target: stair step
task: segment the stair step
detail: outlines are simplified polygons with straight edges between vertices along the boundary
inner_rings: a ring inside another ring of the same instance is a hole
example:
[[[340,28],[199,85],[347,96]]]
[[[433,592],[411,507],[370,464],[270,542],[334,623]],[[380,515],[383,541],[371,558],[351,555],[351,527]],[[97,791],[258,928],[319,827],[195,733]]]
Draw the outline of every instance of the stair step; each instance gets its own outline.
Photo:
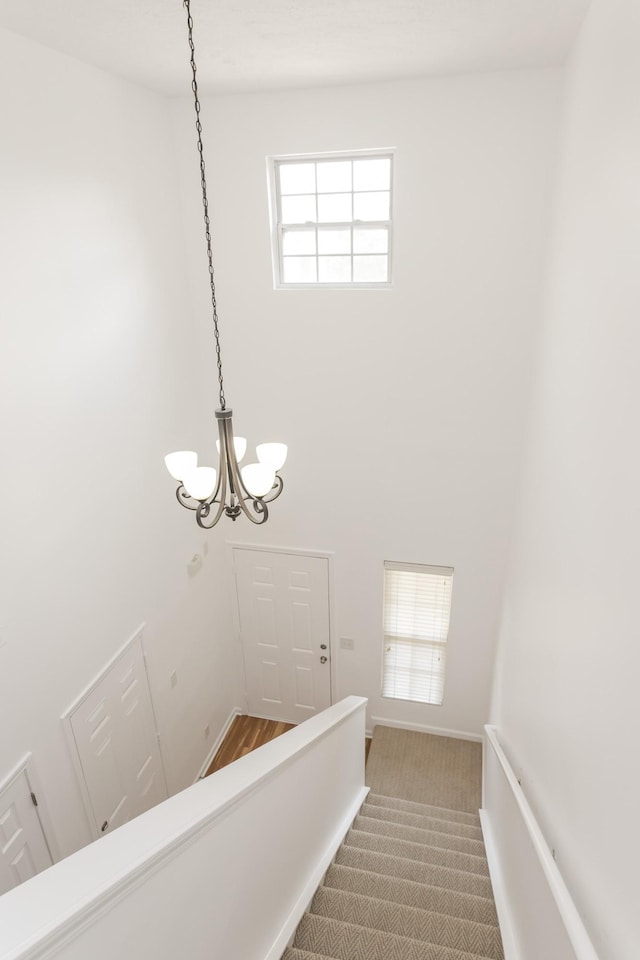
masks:
[[[371,835],[361,834],[353,845],[343,845],[336,854],[335,863],[366,871],[375,872],[391,878],[401,879],[489,899],[493,896],[491,882],[488,876],[483,876],[445,867],[435,864],[391,854],[380,849],[380,838],[374,837],[371,843]]]
[[[282,955],[281,960],[332,960],[332,957],[327,957],[326,953],[311,953],[307,950],[300,950],[296,947],[288,947]]]
[[[316,893],[310,908],[310,913],[384,932],[450,948],[463,952],[489,957],[493,960],[504,960],[501,938],[497,928],[419,908],[388,902],[352,892],[321,886]]]
[[[413,801],[404,800],[370,792],[367,797],[367,803],[394,809],[420,814],[426,816],[432,816],[437,818],[476,826],[480,826],[479,816],[474,812],[461,811],[448,809]]]
[[[391,902],[419,908],[496,927],[498,923],[495,907],[492,899],[452,890],[448,890],[407,879],[399,878],[348,866],[334,862],[326,873],[323,886],[340,889]]]
[[[359,812],[364,816],[434,831],[482,841],[483,837],[481,827],[473,825],[414,813],[365,802]]]
[[[446,867],[487,877],[489,876],[486,858],[462,852],[430,846],[415,842],[386,836],[382,834],[351,828],[345,837],[344,844],[385,853],[391,855]]]
[[[482,840],[467,838],[408,825],[378,818],[360,815],[355,818],[353,825],[354,829],[423,844],[427,846],[438,847],[470,854],[479,857],[485,857],[485,848]]]
[[[306,914],[299,923],[293,947],[337,960],[479,960],[482,956],[398,935],[312,914]]]
[[[310,952],[296,948],[288,948],[282,956],[281,960],[333,960],[325,955]]]

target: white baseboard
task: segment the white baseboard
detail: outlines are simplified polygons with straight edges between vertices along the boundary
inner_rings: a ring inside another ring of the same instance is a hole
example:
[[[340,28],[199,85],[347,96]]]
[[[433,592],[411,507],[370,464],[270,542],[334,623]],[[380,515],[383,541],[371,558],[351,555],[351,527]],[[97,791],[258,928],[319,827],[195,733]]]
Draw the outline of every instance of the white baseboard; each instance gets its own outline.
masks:
[[[521,955],[514,932],[506,889],[504,884],[487,812],[480,808],[479,813],[490,876],[503,945],[505,960],[520,960]]]
[[[301,893],[295,905],[276,939],[265,956],[265,960],[278,960],[292,941],[297,927],[301,919],[308,907],[322,879],[332,862],[335,855],[365,799],[369,792],[369,787],[362,787],[351,807],[343,819]]]
[[[243,714],[243,709],[237,707],[232,710],[215,740],[209,752],[194,781],[194,784],[204,777],[211,763],[228,732],[233,722],[236,717]]]
[[[379,725],[436,735],[477,742],[483,742],[483,735],[451,729],[435,727],[404,721],[398,721],[390,719],[378,717],[371,717],[372,728]],[[367,731],[367,736],[373,735]]]
[[[276,723],[281,723],[292,724],[293,726],[297,726],[299,722],[286,719],[282,719],[282,717],[274,716],[269,716],[262,713],[252,712],[250,716],[254,719],[261,719]],[[247,713],[247,710],[241,712]]]

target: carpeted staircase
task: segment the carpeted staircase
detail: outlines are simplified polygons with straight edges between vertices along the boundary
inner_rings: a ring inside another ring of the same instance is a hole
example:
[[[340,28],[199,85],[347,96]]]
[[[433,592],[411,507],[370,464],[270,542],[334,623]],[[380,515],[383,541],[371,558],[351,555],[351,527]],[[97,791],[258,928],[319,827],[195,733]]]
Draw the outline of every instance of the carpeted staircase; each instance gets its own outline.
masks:
[[[284,953],[282,960],[468,960],[480,958],[503,960],[504,956],[478,814],[370,793],[361,809],[297,929],[292,947]]]

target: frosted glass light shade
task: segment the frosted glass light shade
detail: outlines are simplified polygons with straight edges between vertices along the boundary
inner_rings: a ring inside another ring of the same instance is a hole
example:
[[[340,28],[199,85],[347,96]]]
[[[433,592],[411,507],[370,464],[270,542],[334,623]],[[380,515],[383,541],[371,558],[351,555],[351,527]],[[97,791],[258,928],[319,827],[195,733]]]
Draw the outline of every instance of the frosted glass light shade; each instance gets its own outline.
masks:
[[[237,462],[240,462],[245,455],[247,444],[246,438],[239,436],[234,436],[234,449]],[[220,442],[219,439],[215,441],[218,454],[220,454]]]
[[[196,452],[192,451],[178,451],[166,455],[164,459],[168,471],[175,480],[181,481],[187,474],[197,468],[197,463],[198,457]]]
[[[275,471],[279,470],[284,464],[286,460],[288,449],[287,444],[274,442],[261,444],[256,447],[258,459],[261,463],[270,467]]]
[[[216,469],[208,467],[196,467],[183,478],[183,484],[188,494],[196,500],[206,500],[214,492],[216,484]]]
[[[261,462],[247,465],[241,469],[241,474],[242,480],[248,492],[256,497],[264,496],[273,486],[275,479],[275,468]]]

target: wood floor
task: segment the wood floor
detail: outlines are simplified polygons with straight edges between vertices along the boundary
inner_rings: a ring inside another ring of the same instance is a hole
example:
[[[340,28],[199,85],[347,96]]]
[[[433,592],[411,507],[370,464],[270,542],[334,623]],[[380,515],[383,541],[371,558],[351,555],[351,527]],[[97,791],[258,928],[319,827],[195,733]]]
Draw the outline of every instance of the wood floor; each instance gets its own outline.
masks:
[[[234,718],[232,724],[205,775],[207,776],[293,728],[293,724],[241,715]],[[371,741],[369,737],[365,741],[365,761],[368,757]]]
[[[243,715],[235,717],[222,743],[205,775],[207,776],[293,728],[293,724],[262,719]]]

